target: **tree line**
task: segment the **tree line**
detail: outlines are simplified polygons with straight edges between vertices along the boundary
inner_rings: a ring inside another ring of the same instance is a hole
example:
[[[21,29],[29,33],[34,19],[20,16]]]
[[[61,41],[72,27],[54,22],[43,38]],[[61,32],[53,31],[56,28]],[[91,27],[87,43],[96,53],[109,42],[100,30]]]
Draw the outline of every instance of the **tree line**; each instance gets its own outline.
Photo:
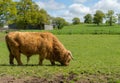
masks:
[[[6,24],[8,25],[11,24],[15,23],[14,24],[18,27],[16,28],[25,29],[31,26],[32,27],[38,27],[39,29],[43,29],[44,25],[47,24],[53,24],[55,28],[61,29],[64,25],[67,25],[67,22],[65,21],[66,20],[60,17],[51,17],[44,9],[40,9],[38,5],[34,2],[31,0],[20,0],[17,2],[16,2],[12,0],[0,0],[0,26],[2,26]],[[52,23],[51,21],[52,19]]]
[[[88,24],[94,23],[98,25],[99,25],[104,22],[103,21],[103,20],[106,21],[105,23],[110,25],[111,26],[114,24],[112,23],[116,23],[118,19],[118,23],[120,20],[120,14],[117,14],[118,18],[116,18],[115,14],[114,16],[114,11],[112,10],[108,10],[108,12],[106,14],[100,10],[97,10],[95,14],[92,16],[92,14],[86,14],[84,17],[84,23],[90,23]],[[80,19],[78,17],[74,17],[76,18],[73,18],[72,22],[73,20],[73,24],[79,24],[80,23]]]
[[[44,9],[39,8],[39,7],[36,3],[31,0],[20,0],[16,2],[12,0],[0,0],[0,26],[12,24],[14,24],[18,27],[16,28],[25,29],[29,27],[38,27],[39,29],[43,29],[45,24],[51,24],[55,27],[54,28],[60,29],[64,26],[69,24],[64,18],[60,17],[53,17],[48,14]],[[86,14],[84,17],[84,23],[94,23],[98,25],[103,22],[103,19],[106,19],[106,23],[110,25],[111,25],[117,21],[116,17],[114,16],[114,12],[113,10],[109,10],[106,14],[101,11],[102,10],[97,10],[95,14],[94,15],[90,14]],[[77,17],[76,17],[72,19],[72,23],[74,24],[78,24],[80,23],[80,19]],[[120,14],[117,14],[119,18],[120,21]]]

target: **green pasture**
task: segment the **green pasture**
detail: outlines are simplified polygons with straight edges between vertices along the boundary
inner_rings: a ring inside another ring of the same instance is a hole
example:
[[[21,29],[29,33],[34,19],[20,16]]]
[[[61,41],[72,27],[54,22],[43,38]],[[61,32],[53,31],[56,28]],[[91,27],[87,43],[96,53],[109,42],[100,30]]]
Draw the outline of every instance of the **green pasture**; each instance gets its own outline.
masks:
[[[58,35],[63,34],[120,34],[120,25],[117,24],[112,26],[104,25],[96,26],[98,25],[90,24],[78,24],[80,25],[75,25],[65,26],[63,29],[59,30],[52,30],[51,32],[55,34],[60,34]]]
[[[32,56],[28,65],[26,65],[27,63],[26,57],[23,55],[22,56],[22,61],[24,65],[23,66],[19,66],[15,65],[16,66],[10,66],[9,63],[9,55],[4,39],[5,33],[1,32],[0,35],[0,76],[8,75],[18,77],[34,76],[47,78],[49,79],[55,75],[59,75],[61,74],[66,76],[70,74],[70,73],[74,73],[74,74],[79,76],[74,79],[78,80],[81,76],[89,77],[89,75],[91,75],[96,76],[94,77],[100,76],[100,78],[105,77],[103,76],[107,76],[110,78],[106,80],[108,80],[112,83],[115,82],[115,83],[120,81],[120,35],[115,35],[101,34],[97,35],[89,34],[75,34],[76,32],[74,34],[74,30],[79,32],[81,29],[79,30],[75,27],[79,27],[77,25],[73,27],[71,26],[69,26],[70,29],[68,29],[68,27],[65,27],[63,30],[70,31],[70,30],[73,31],[72,34],[66,34],[66,32],[62,34],[58,35],[60,34],[56,31],[52,31],[59,39],[64,45],[64,46],[72,52],[74,58],[75,59],[71,61],[69,66],[59,66],[59,63],[55,63],[58,65],[54,66],[51,66],[50,62],[48,60],[44,60],[43,65],[44,66],[38,66],[38,55]],[[116,24],[116,27],[114,26],[115,29],[119,29],[114,31],[118,31],[120,30],[118,26]],[[91,27],[97,29],[99,27]],[[100,27],[101,29],[107,27]],[[110,29],[109,30],[113,29],[114,30],[113,28],[109,27]],[[16,64],[16,60],[14,60]],[[71,29],[71,28],[75,28],[73,29]],[[80,27],[83,28],[85,27]],[[85,24],[84,26],[86,26]],[[75,30],[76,28],[77,30]]]
[[[50,32],[54,33],[52,34],[61,35],[65,35],[68,34],[66,35],[79,34],[108,34],[117,35],[115,34],[119,35],[120,33],[120,25],[116,24],[112,26],[106,25],[105,24],[103,25],[98,26],[94,24],[80,24],[78,25],[74,25],[64,26],[63,29],[58,29],[60,30],[56,29],[49,31]],[[23,31],[37,32],[40,30],[20,30]]]
[[[2,40],[1,39],[0,46],[0,75],[10,75],[19,77],[20,76],[36,76],[40,77],[41,76],[49,78],[53,75],[61,74],[66,75],[71,72],[72,72],[79,75],[80,74],[94,74],[98,75],[100,74],[113,76],[114,79],[114,76],[120,75],[120,36],[118,35],[57,35],[57,36],[67,49],[71,50],[72,53],[74,57],[74,60],[71,61],[69,66],[50,66],[50,62],[46,60],[44,61],[44,65],[42,66],[35,65],[38,64],[38,57],[37,55],[32,57],[29,63],[31,65],[26,66],[26,58],[23,54],[22,56],[22,60],[25,65],[23,66],[10,66],[9,63],[9,58],[8,53],[5,42]],[[55,63],[58,64],[60,63]]]

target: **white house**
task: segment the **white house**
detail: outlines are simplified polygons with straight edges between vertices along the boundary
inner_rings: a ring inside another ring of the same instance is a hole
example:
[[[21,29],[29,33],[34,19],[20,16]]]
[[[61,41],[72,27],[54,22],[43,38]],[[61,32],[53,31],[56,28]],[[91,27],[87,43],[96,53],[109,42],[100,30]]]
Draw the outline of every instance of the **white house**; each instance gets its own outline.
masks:
[[[53,25],[46,25],[45,23],[44,28],[44,30],[53,30]]]

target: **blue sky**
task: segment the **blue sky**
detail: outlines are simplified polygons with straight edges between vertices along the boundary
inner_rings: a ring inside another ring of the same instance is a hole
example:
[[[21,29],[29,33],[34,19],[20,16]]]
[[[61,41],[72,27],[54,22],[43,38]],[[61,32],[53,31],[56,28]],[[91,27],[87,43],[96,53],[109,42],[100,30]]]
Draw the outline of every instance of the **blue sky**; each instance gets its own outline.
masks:
[[[51,16],[58,17],[62,17],[66,19],[67,21],[71,22],[72,18],[77,17],[78,17],[82,20],[80,21],[84,21],[83,17],[87,14],[90,13],[90,14],[94,14],[96,10],[101,10],[105,13],[109,10],[114,10],[115,14],[120,13],[120,0],[32,0],[34,1],[38,4],[40,8],[44,8]]]

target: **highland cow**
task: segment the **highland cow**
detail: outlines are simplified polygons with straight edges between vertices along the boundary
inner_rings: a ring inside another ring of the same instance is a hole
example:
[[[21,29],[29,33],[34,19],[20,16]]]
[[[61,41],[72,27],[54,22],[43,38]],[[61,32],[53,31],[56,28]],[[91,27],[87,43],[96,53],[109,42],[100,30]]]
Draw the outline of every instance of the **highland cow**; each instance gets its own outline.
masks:
[[[21,53],[25,55],[26,57],[27,55],[27,61],[29,61],[29,59],[32,55],[39,54],[39,65],[42,65],[43,60],[46,59],[50,60],[51,64],[54,65],[55,65],[55,61],[61,62],[59,63],[62,65],[67,65],[65,66],[69,65],[70,60],[73,58],[71,52],[65,48],[61,42],[51,33],[47,32],[11,32],[7,34],[5,38],[6,39],[6,43],[9,51],[9,63],[12,65],[15,63],[13,62],[14,58],[15,58],[18,64],[18,65],[22,65],[21,58]]]

